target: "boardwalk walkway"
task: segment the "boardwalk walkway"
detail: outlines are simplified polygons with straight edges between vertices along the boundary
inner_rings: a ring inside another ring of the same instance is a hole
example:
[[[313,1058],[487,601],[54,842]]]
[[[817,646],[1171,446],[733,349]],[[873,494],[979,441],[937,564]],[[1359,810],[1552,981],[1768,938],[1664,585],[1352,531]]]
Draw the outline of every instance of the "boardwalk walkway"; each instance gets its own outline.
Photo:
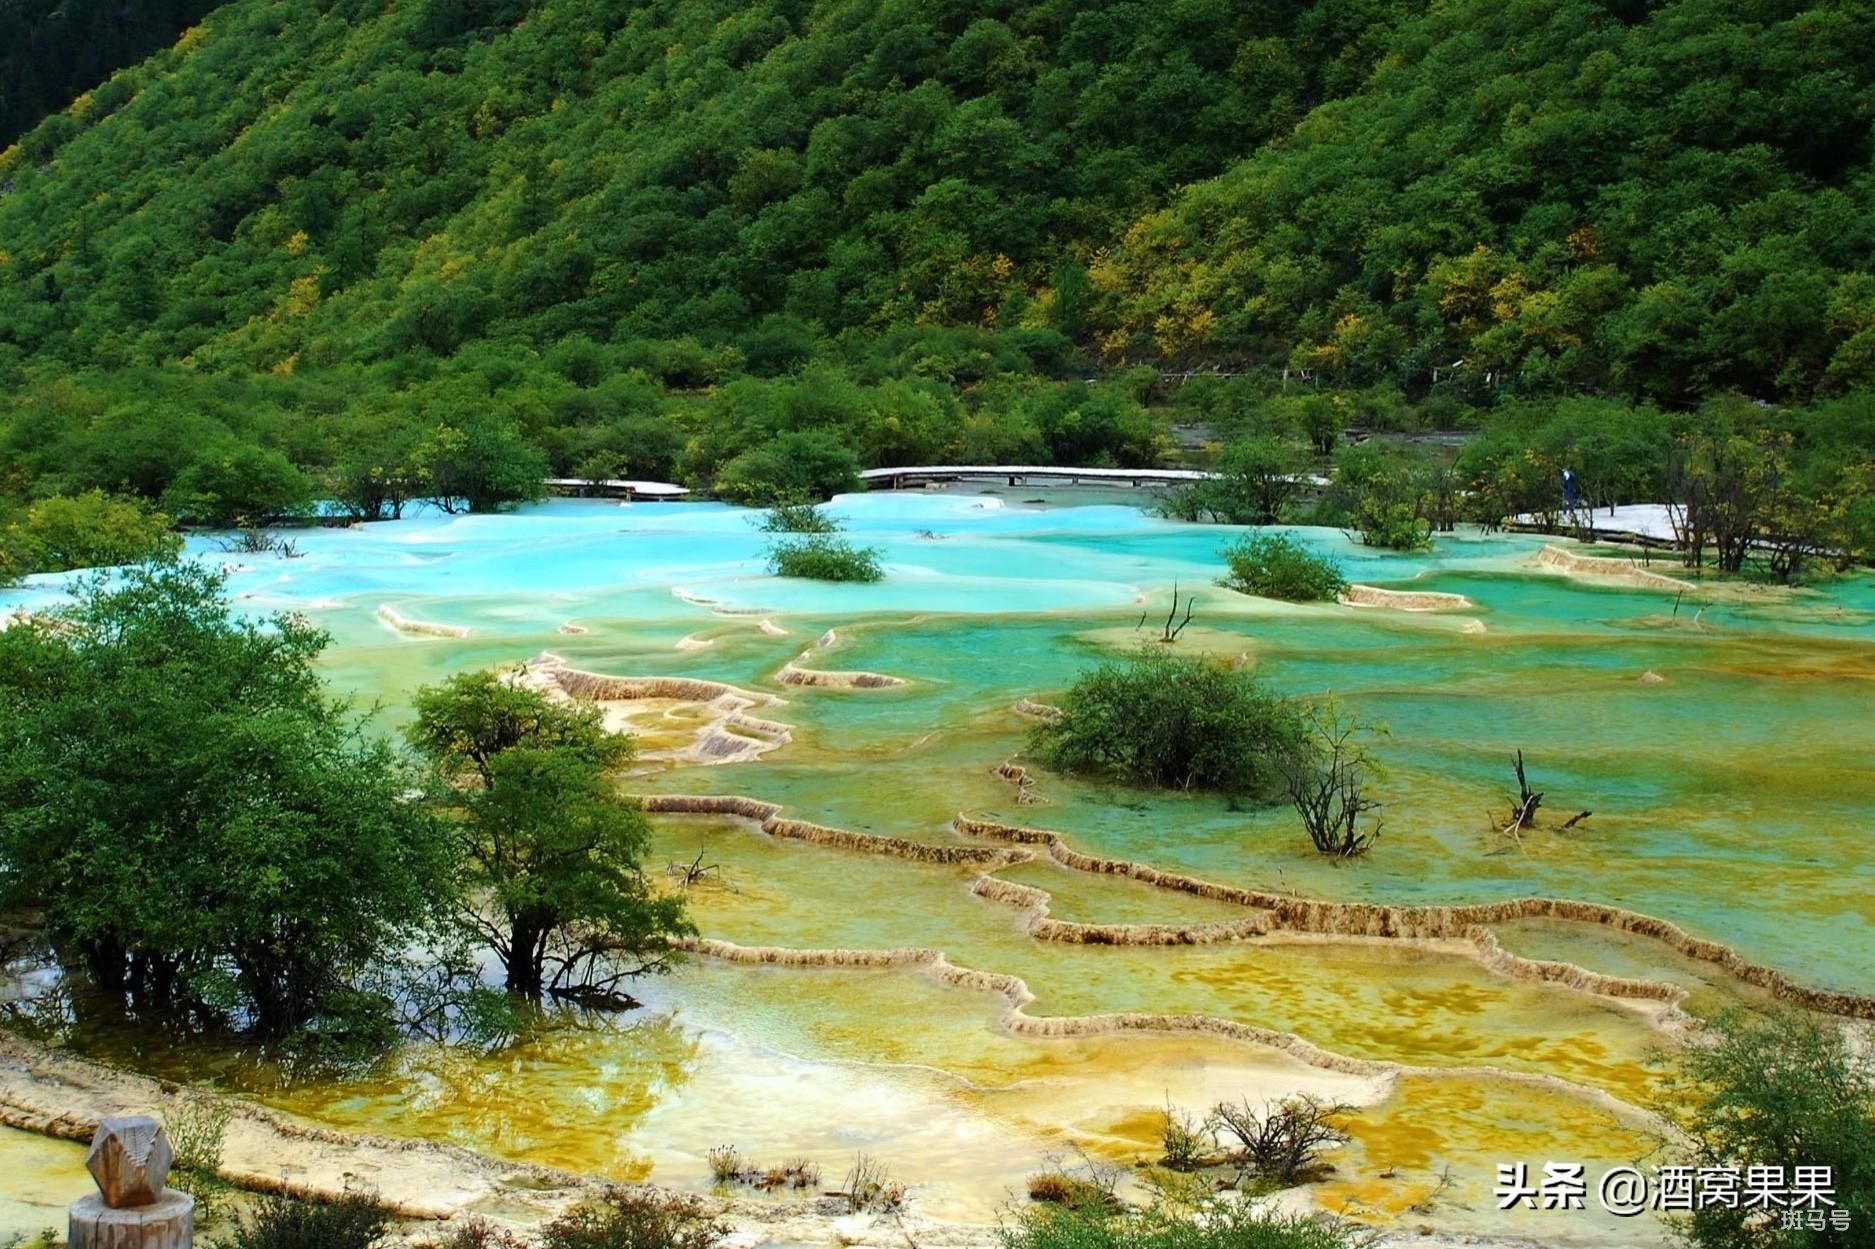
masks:
[[[1053,484],[1131,486],[1184,484],[1216,476],[1209,472],[1187,469],[1121,468],[1085,468],[1050,466],[1000,465],[936,465],[867,469],[860,474],[863,481],[880,488],[899,489],[915,485],[971,480],[999,481],[1010,486]]]

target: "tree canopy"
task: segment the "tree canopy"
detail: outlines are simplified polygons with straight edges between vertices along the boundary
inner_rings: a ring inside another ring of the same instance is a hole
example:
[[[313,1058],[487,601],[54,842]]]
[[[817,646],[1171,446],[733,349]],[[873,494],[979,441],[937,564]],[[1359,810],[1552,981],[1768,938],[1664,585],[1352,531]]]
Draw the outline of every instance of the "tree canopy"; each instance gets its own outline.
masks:
[[[604,729],[596,706],[570,706],[490,672],[460,674],[419,692],[408,740],[439,770],[432,800],[457,831],[465,868],[460,897],[462,918],[500,962],[510,991],[535,1000],[546,994],[591,1001],[624,1001],[616,986],[630,976],[665,969],[673,938],[693,932],[680,895],[656,890],[641,870],[650,830],[635,802],[621,796],[608,773],[631,759],[631,739]]]
[[[1268,521],[1287,508],[1291,456],[1333,457],[1350,426],[1502,426],[1511,442],[1547,404],[1582,422],[1567,450],[1598,497],[1626,497],[1664,478],[1666,453],[1636,457],[1628,413],[1706,414],[1735,398],[1790,414],[1789,478],[1832,524],[1867,530],[1868,490],[1839,466],[1875,457],[1875,433],[1839,438],[1809,414],[1863,401],[1875,383],[1875,20],[1857,0],[1539,0],[1010,3],[835,0],[481,0],[376,6],[356,0],[233,0],[147,59],[134,58],[0,153],[0,489],[15,504],[97,490],[140,497],[187,524],[252,523],[326,497],[360,520],[394,516],[414,497],[481,512],[538,497],[542,476],[674,479],[752,503],[815,499],[853,486],[858,468],[923,461],[1149,465],[1175,452],[1168,415],[1206,424],[1226,446],[1231,487],[1188,499],[1196,515]],[[1381,545],[1413,545],[1451,520],[1459,483],[1354,459],[1339,518]],[[1549,465],[1488,464],[1487,496],[1547,497]],[[1157,382],[1217,367],[1173,394]],[[1812,471],[1820,441],[1838,465]]]
[[[435,930],[453,878],[449,857],[423,806],[405,800],[414,780],[388,746],[324,691],[313,667],[327,636],[292,615],[257,622],[231,613],[219,575],[193,564],[142,566],[82,583],[72,606],[13,622],[0,638],[0,900],[41,910],[52,943],[99,987],[151,1007],[194,1004],[272,1038],[306,1027],[355,1029],[367,975]]]

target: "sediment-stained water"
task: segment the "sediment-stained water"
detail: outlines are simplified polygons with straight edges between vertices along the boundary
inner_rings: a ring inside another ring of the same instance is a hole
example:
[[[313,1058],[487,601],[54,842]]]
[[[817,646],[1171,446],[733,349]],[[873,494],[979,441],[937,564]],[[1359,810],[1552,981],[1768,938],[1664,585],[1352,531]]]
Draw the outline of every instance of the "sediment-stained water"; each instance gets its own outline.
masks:
[[[559,502],[500,517],[429,518],[306,534],[297,560],[223,556],[244,607],[304,612],[335,635],[328,673],[396,728],[413,689],[450,671],[555,655],[584,672],[705,678],[765,697],[750,713],[786,727],[786,743],[741,762],[706,766],[683,749],[713,719],[680,699],[619,709],[620,722],[647,728],[647,760],[621,783],[646,794],[744,795],[781,808],[780,818],[969,853],[954,863],[851,837],[832,845],[719,815],[657,815],[652,870],[698,857],[716,868],[690,894],[709,952],[641,988],[643,1012],[575,1021],[492,1056],[415,1049],[367,1080],[292,1082],[261,1068],[217,1069],[221,1080],[321,1123],[442,1139],[579,1170],[700,1188],[710,1147],[731,1142],[763,1161],[810,1157],[832,1174],[861,1150],[885,1160],[931,1214],[987,1220],[1047,1155],[1076,1147],[1119,1162],[1154,1156],[1163,1110],[1303,1090],[1348,1103],[1351,1141],[1315,1200],[1365,1217],[1625,1245],[1659,1235],[1652,1225],[1495,1212],[1489,1191],[1497,1162],[1583,1160],[1595,1172],[1646,1155],[1655,1051],[1679,1035],[1671,992],[1615,993],[1616,980],[1535,980],[1525,959],[1574,964],[1606,977],[1679,986],[1694,1014],[1769,996],[1695,950],[1714,941],[1809,988],[1875,994],[1875,868],[1861,820],[1875,805],[1875,590],[1859,579],[1809,591],[1583,580],[1539,563],[1543,540],[1501,535],[1444,536],[1423,556],[1367,552],[1332,530],[1296,532],[1344,561],[1351,581],[1465,597],[1443,611],[1271,604],[1214,588],[1228,529],[1162,522],[1129,505],[1042,507],[997,493],[850,496],[832,506],[858,541],[882,548],[885,582],[833,587],[767,577],[750,513],[713,505]],[[1287,809],[1133,791],[1052,776],[1025,757],[1024,696],[1047,701],[1089,663],[1158,635],[1174,583],[1199,601],[1179,647],[1246,663],[1285,693],[1333,697],[1386,732],[1375,741],[1386,824],[1375,852],[1357,864],[1315,856]],[[1280,897],[1427,907],[1533,897],[1575,899],[1673,924],[1683,950],[1646,933],[1555,917],[1501,921],[1424,941],[1293,930],[1216,940],[1221,928],[1263,924],[1270,909],[1083,870],[952,827],[960,812],[1057,833],[1071,850]],[[1519,748],[1545,801],[1546,826],[1513,843],[1497,833]],[[863,689],[789,683],[787,668],[896,676],[903,684]],[[142,1065],[200,1078],[202,1055],[143,1052]],[[47,580],[0,603],[27,610],[57,596]],[[1128,931],[1099,945],[1065,933],[1089,925]]]

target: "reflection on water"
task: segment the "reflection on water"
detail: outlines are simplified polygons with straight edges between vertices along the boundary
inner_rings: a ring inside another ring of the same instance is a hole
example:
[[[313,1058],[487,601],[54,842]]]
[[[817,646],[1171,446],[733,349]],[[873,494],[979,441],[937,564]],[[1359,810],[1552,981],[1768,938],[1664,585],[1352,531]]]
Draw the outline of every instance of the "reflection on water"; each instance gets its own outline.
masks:
[[[1038,509],[1012,498],[913,494],[845,497],[833,507],[859,541],[881,547],[889,576],[878,586],[829,586],[767,578],[749,513],[724,507],[563,501],[500,517],[434,517],[305,535],[303,559],[239,567],[230,586],[254,610],[301,609],[335,634],[329,675],[400,721],[409,692],[443,672],[555,651],[587,670],[697,675],[782,695],[794,742],[754,763],[635,776],[637,788],[751,794],[828,825],[938,841],[960,809],[1057,830],[1085,850],[1304,896],[1424,903],[1542,894],[1599,900],[1664,917],[1816,984],[1875,991],[1875,868],[1862,823],[1875,804],[1875,586],[1857,579],[1816,591],[1657,591],[1585,586],[1532,568],[1540,540],[1505,535],[1442,538],[1430,554],[1366,552],[1332,530],[1297,530],[1301,540],[1344,559],[1351,579],[1466,595],[1471,608],[1428,614],[1256,602],[1210,588],[1228,530],[1168,523],[1121,505]],[[1272,942],[1174,949],[1067,946],[1029,939],[1023,914],[971,894],[971,871],[776,842],[733,821],[660,817],[653,867],[703,851],[722,876],[693,895],[705,935],[760,946],[943,949],[954,964],[1023,977],[1037,1018],[1129,1011],[1210,1015],[1295,1033],[1333,1052],[1422,1070],[1393,1083],[1320,1071],[1273,1051],[1195,1034],[1020,1038],[1001,1030],[1002,999],[940,984],[917,972],[748,968],[698,960],[643,989],[647,1010],[612,1022],[556,1028],[491,1057],[414,1050],[368,1079],[293,1081],[196,1051],[136,1057],[170,1075],[211,1076],[323,1123],[426,1136],[594,1173],[701,1186],[707,1149],[730,1142],[764,1161],[806,1156],[836,1174],[857,1149],[885,1158],[928,1212],[984,1219],[1046,1154],[1074,1143],[1120,1161],[1152,1156],[1161,1108],[1302,1088],[1366,1103],[1323,1202],[1396,1218],[1502,1229],[1487,1194],[1495,1162],[1575,1156],[1597,1168],[1633,1160],[1648,1148],[1633,1119],[1567,1090],[1432,1071],[1472,1066],[1551,1075],[1640,1104],[1652,1096],[1646,1056],[1659,1039],[1639,1009],[1490,975],[1461,951],[1372,943]],[[1061,689],[1079,668],[1134,640],[1173,582],[1199,590],[1197,620],[1181,645],[1243,659],[1284,692],[1334,695],[1379,725],[1386,831],[1369,861],[1342,865],[1315,856],[1286,813],[1206,797],[1148,795],[1041,774],[1038,806],[1021,806],[991,765],[1022,754],[1025,726],[1010,704]],[[1752,997],[1734,982],[1655,943],[1567,923],[1519,921],[1498,934],[1513,952],[1686,985],[1696,1012]],[[1192,923],[1234,917],[1232,908],[1037,861],[1001,874],[1048,891],[1056,918],[1103,923]],[[808,665],[890,672],[909,684],[865,691],[781,687],[773,674],[832,627],[839,641]],[[1490,832],[1520,747],[1555,820],[1518,847]],[[469,628],[463,639],[400,636],[377,617],[383,603],[414,619]],[[50,602],[58,583],[39,578],[0,607]],[[1595,814],[1568,834],[1553,827],[1578,809]]]

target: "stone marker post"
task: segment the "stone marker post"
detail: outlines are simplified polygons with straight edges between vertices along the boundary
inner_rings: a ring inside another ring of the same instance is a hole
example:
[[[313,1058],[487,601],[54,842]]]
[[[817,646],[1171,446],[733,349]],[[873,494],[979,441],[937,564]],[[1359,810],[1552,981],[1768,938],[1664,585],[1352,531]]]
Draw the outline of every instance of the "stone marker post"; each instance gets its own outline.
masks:
[[[81,1198],[69,1208],[68,1249],[192,1249],[194,1197],[164,1186],[175,1154],[162,1127],[150,1116],[104,1118],[93,1137],[86,1164],[100,1191]]]

